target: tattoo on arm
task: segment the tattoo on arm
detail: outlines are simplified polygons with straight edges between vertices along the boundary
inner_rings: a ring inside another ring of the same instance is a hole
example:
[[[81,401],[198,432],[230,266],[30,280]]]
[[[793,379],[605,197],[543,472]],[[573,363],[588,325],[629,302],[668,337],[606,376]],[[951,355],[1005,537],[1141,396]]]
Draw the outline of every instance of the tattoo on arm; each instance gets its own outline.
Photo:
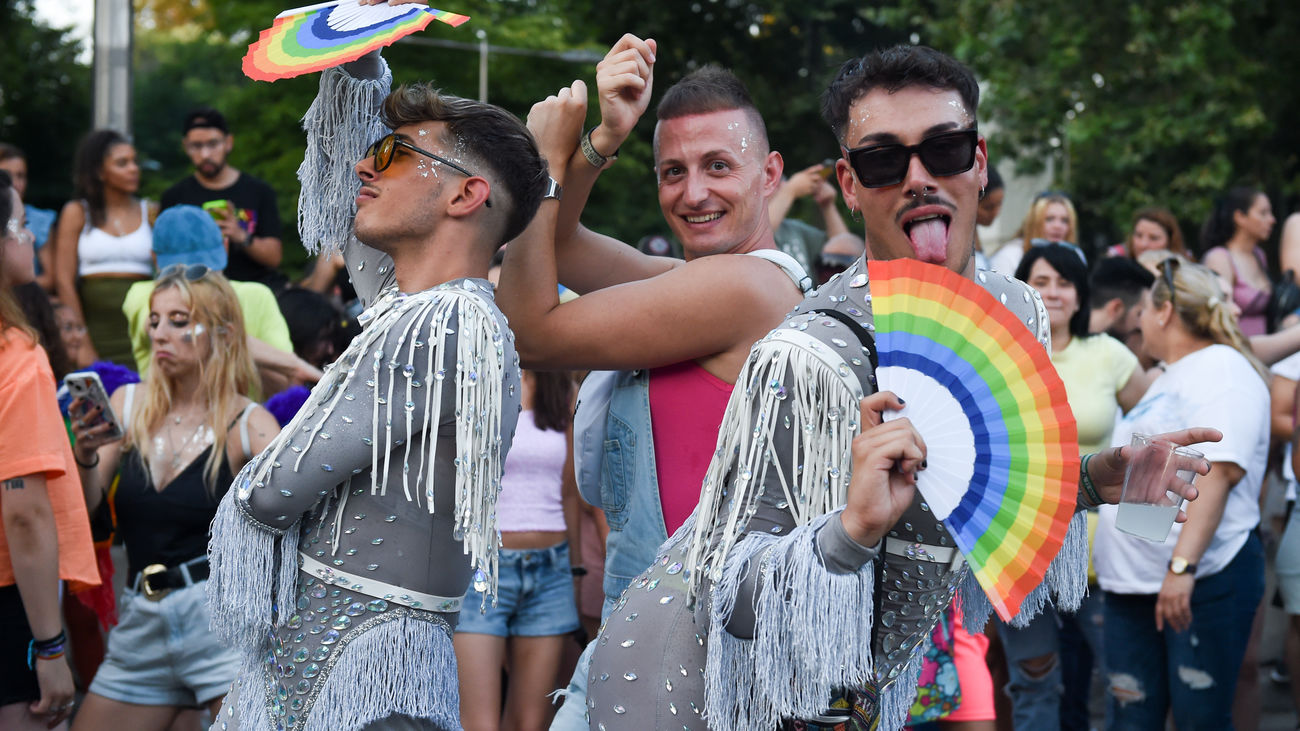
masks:
[[[19,490],[24,489],[25,486],[23,478],[18,477],[5,480],[2,483],[5,490]]]

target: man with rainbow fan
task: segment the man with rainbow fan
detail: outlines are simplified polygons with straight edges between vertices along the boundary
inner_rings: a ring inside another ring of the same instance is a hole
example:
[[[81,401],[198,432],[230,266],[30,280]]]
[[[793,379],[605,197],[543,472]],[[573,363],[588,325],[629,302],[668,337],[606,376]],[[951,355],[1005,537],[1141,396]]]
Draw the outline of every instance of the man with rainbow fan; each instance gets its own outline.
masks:
[[[905,406],[892,392],[877,390],[872,300],[865,258],[804,300],[779,328],[755,346],[732,395],[696,512],[664,546],[657,561],[625,591],[602,628],[592,662],[587,709],[592,729],[659,728],[772,729],[789,720],[843,721],[848,712],[826,710],[839,688],[854,688],[855,723],[895,730],[908,720],[924,640],[959,589],[969,625],[982,626],[992,608],[957,549],[957,542],[914,486],[927,464],[926,445],[908,418],[884,419]],[[848,62],[826,95],[825,112],[846,152],[836,174],[850,206],[863,210],[873,276],[879,260],[917,259],[965,276],[1004,304],[1044,345],[1049,335],[1046,313],[1031,289],[1014,280],[976,272],[973,257],[975,212],[986,169],[985,143],[974,129],[978,90],[970,70],[932,49],[900,47]],[[1045,571],[1047,581],[1018,602],[1022,622],[1052,594],[1063,607],[1079,601],[1087,579],[1082,519],[1054,541],[1065,548]],[[547,159],[565,159],[585,110],[572,99],[553,99],[535,107],[529,122]],[[1077,502],[1118,501],[1128,454],[1117,448],[1084,460]],[[1214,429],[1189,429],[1166,436],[1181,444],[1219,439]]]

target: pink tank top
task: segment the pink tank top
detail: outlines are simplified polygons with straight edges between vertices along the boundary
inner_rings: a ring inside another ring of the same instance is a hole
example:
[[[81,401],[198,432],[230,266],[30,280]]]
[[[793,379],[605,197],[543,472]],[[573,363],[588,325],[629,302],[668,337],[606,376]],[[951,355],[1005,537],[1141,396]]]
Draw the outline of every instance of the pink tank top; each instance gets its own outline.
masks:
[[[690,515],[698,502],[702,482],[716,447],[719,429],[733,386],[713,375],[692,360],[651,370],[649,385],[649,399],[658,485],[667,534],[672,535]]]
[[[567,440],[564,432],[538,429],[532,410],[525,410],[520,413],[514,438],[506,457],[497,504],[498,529],[503,532],[536,531],[564,531],[566,527],[562,508],[561,477],[567,451]]]

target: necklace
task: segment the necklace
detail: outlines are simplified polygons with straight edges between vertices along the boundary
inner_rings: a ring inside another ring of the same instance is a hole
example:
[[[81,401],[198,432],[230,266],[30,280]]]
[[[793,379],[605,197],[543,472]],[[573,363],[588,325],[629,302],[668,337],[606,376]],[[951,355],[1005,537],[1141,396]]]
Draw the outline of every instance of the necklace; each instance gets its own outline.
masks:
[[[200,420],[191,431],[188,427],[182,427],[183,416],[173,416],[171,422],[155,435],[153,441],[153,453],[150,462],[150,469],[156,485],[163,484],[162,476],[173,477],[195,452],[210,445],[215,439],[211,427]],[[176,432],[187,432],[185,436],[177,441]]]

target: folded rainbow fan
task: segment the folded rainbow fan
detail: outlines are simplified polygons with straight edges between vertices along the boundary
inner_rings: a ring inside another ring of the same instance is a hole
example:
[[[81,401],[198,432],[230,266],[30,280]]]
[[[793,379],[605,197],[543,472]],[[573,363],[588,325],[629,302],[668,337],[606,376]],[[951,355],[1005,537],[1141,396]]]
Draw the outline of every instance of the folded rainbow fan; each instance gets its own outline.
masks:
[[[402,37],[422,30],[435,19],[455,27],[467,22],[468,16],[414,4],[390,5],[359,5],[357,0],[335,0],[328,2],[287,10],[277,16],[271,28],[262,31],[243,59],[242,69],[247,76],[255,80],[272,81],[318,71],[355,60],[375,49],[392,44]]]
[[[1015,315],[978,284],[943,268],[910,259],[868,263],[879,367],[877,373],[879,389],[893,391],[907,403],[903,411],[888,413],[887,418],[909,417],[926,443],[928,467],[919,474],[918,487],[936,517],[941,518],[1001,618],[1013,618],[1026,596],[1043,581],[1049,564],[1059,551],[1074,512],[1080,463],[1076,427],[1064,386],[1043,346]]]

